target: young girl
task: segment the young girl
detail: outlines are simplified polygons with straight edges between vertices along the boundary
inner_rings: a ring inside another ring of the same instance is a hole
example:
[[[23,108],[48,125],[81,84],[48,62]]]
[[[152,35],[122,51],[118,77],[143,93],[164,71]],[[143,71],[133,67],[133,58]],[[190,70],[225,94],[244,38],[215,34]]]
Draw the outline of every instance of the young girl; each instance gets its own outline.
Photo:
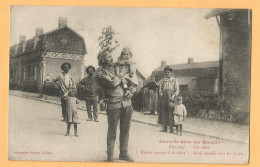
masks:
[[[174,105],[174,109],[173,113],[174,117],[174,124],[176,127],[176,134],[182,136],[182,126],[183,122],[186,118],[187,113],[186,108],[182,103],[182,98],[181,96],[177,96],[176,100],[176,104]]]
[[[124,47],[122,51],[120,56],[118,58],[116,69],[116,74],[118,74],[121,72],[125,73],[124,74],[122,80],[123,87],[126,92],[126,94],[129,93],[129,87],[133,86],[137,86],[138,84],[137,78],[136,75],[136,66],[135,68],[136,63],[132,60],[132,53],[128,47]]]
[[[71,124],[74,124],[74,134],[76,137],[80,137],[79,136],[77,132],[77,124],[79,124],[79,122],[77,112],[77,104],[79,103],[76,97],[76,90],[73,89],[68,92],[67,101],[67,112],[65,117],[65,121],[67,124],[67,131],[65,135],[65,136],[69,136],[70,134],[70,130]]]

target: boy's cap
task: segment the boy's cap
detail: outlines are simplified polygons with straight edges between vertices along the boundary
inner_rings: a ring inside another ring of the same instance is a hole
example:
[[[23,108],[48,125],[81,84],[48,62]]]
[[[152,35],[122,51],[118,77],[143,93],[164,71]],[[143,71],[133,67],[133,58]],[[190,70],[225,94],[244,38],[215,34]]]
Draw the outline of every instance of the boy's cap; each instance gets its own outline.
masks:
[[[112,50],[109,46],[108,48],[106,48],[99,52],[97,57],[99,66],[100,66],[101,63],[100,62],[104,56],[112,52]]]
[[[97,59],[100,60],[104,57],[102,56],[104,56],[110,53],[111,52],[111,48],[109,47],[107,48],[106,48],[98,53]]]
[[[67,64],[71,70],[71,64],[67,62],[66,62],[61,65],[61,69],[63,70],[64,66]]]

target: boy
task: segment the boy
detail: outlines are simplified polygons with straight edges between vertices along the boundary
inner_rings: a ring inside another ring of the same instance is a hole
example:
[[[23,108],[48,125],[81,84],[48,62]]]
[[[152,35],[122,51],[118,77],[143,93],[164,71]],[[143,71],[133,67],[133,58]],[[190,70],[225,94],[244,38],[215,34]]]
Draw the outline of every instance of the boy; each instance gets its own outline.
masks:
[[[94,120],[95,122],[99,122],[98,117],[98,102],[99,98],[98,95],[99,89],[96,76],[94,76],[95,70],[96,69],[92,66],[88,66],[86,69],[88,76],[83,79],[79,82],[79,85],[84,88],[85,92],[86,107],[87,109],[88,117],[87,121],[92,121],[92,119],[94,115]],[[91,106],[93,106],[93,116],[92,115]]]
[[[176,134],[182,136],[182,127],[183,121],[185,121],[187,113],[186,108],[182,103],[182,98],[181,96],[177,96],[176,100],[176,104],[174,105],[174,109],[173,113],[174,117],[174,124],[176,127]]]

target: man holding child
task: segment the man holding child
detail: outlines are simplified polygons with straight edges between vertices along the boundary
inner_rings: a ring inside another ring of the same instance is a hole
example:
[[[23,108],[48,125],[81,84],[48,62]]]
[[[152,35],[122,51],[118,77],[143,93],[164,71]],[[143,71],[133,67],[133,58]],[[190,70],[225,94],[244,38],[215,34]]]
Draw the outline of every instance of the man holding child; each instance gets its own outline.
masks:
[[[129,132],[130,128],[132,114],[133,110],[132,106],[131,101],[133,94],[132,90],[130,89],[126,91],[123,85],[127,83],[125,83],[124,76],[128,74],[126,68],[120,68],[119,74],[118,72],[117,63],[113,63],[113,59],[111,56],[111,48],[106,48],[98,54],[98,62],[102,69],[98,73],[98,79],[100,87],[103,89],[104,95],[101,97],[101,101],[107,101],[107,111],[106,109],[108,121],[107,144],[107,161],[109,162],[113,161],[114,145],[115,144],[117,127],[120,120],[120,152],[119,159],[128,161],[133,163],[133,160],[129,154],[127,153],[128,149]],[[129,89],[132,85],[128,85]]]

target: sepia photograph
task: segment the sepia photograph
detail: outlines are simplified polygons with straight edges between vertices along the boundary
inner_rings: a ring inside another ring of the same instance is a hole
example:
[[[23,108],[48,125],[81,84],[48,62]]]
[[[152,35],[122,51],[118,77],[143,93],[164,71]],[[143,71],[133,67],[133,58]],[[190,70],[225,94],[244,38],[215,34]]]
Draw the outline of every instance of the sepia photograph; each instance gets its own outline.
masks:
[[[217,8],[213,9],[195,8],[96,7],[70,6],[25,6],[13,5],[10,11],[9,82],[8,141],[8,161],[61,161],[151,163],[199,163],[222,164],[245,164],[249,163],[251,59],[252,23],[252,9],[243,9]]]

